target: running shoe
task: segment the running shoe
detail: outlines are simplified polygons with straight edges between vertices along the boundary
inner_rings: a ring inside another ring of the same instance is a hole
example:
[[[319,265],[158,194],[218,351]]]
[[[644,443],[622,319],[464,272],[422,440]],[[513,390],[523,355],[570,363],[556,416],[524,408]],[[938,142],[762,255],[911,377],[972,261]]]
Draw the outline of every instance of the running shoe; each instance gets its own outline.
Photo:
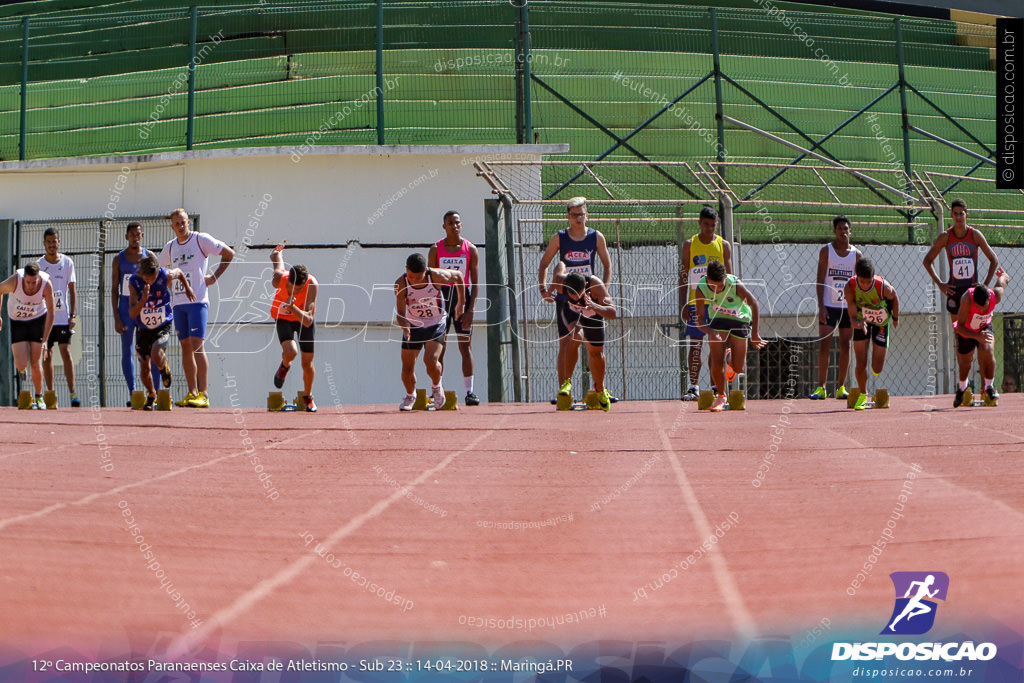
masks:
[[[848,398],[849,394],[848,390],[846,389],[845,385],[841,385],[836,391],[835,398],[839,400],[844,400]]]
[[[727,349],[725,357],[725,362],[726,366],[725,371],[727,382],[732,382],[737,374],[731,364],[732,354],[731,349]]]
[[[725,395],[718,395],[709,410],[713,412],[720,412],[724,411],[727,401]]]
[[[145,411],[153,411],[155,408],[156,394],[148,394],[146,401],[142,409]]]
[[[36,396],[31,405],[31,409],[36,410],[47,410],[44,398],[41,396]]]
[[[274,376],[273,381],[275,388],[282,388],[287,374],[290,368],[289,367],[285,367],[283,363],[282,363],[277,370]]]
[[[606,412],[610,410],[611,400],[610,394],[607,389],[598,394],[598,398],[599,404],[602,410]]]
[[[854,405],[854,410],[863,410],[866,408],[867,400],[867,395],[863,392],[859,394],[859,395]]]
[[[472,392],[468,392],[465,397],[465,405],[470,406],[476,406],[480,404],[480,399]]]
[[[127,401],[126,402],[126,407],[131,408],[132,406],[132,404],[130,400],[129,400]]]
[[[172,384],[172,374],[170,370],[169,365],[165,363],[165,365],[160,369],[160,373],[162,378],[163,386],[166,388],[170,388]]]
[[[953,403],[953,407],[956,408],[961,406],[963,402],[965,393],[965,389],[960,389],[958,388],[955,395]]]
[[[432,395],[433,404],[435,410],[441,410],[444,406],[446,402],[445,393],[441,387],[433,388]]]
[[[412,411],[416,399],[414,395],[409,395],[404,398],[399,407],[400,411]]]
[[[682,399],[684,401],[695,401],[699,399],[699,388],[695,386],[692,386],[683,394]]]
[[[189,391],[185,396],[185,397],[175,403],[176,406],[181,407],[193,407],[192,403],[197,397]],[[131,405],[129,401],[129,406]]]
[[[305,406],[305,412],[317,412],[317,407],[313,399],[313,395],[307,395],[303,397],[303,399]]]
[[[984,392],[990,401],[994,402],[999,399],[999,395],[995,389],[993,384],[985,388]]]
[[[189,407],[202,408],[209,408],[210,405],[208,397],[206,393],[201,391],[188,403]]]
[[[76,408],[81,407],[81,402],[79,398],[78,398],[76,394],[71,394],[70,400],[70,404],[72,408]]]
[[[819,386],[816,390],[809,395],[809,398],[813,400],[824,400],[827,396],[826,392],[823,386]]]
[[[571,396],[571,379],[567,379],[561,383],[560,388],[558,394],[560,395]]]

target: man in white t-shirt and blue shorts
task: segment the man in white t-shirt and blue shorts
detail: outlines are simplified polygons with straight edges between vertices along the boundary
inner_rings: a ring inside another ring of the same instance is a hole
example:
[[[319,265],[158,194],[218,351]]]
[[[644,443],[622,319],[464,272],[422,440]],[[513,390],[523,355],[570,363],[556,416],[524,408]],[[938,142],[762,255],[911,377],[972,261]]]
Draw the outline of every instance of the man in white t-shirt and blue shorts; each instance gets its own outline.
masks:
[[[229,246],[206,233],[191,231],[188,213],[182,207],[171,213],[171,225],[176,237],[166,244],[159,257],[159,265],[166,268],[176,268],[182,271],[195,294],[195,302],[190,302],[180,282],[174,281],[171,301],[174,323],[182,351],[183,372],[188,388],[188,394],[175,404],[181,407],[209,408],[207,392],[208,362],[204,346],[209,302],[208,287],[217,282],[234,257],[234,252]],[[211,276],[206,274],[209,256],[219,254],[222,258],[216,270]]]

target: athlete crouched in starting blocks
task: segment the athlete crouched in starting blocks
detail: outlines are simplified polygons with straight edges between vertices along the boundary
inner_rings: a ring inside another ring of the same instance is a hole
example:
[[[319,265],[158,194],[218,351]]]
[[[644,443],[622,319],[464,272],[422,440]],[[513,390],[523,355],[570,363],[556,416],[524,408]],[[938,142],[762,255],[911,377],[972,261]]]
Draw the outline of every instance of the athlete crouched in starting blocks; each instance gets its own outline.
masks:
[[[964,293],[961,298],[957,320],[952,324],[956,333],[957,357],[959,368],[959,383],[952,406],[959,407],[963,402],[968,383],[968,378],[976,348],[978,357],[979,368],[983,382],[983,391],[989,403],[994,404],[1000,398],[993,385],[995,370],[994,339],[992,321],[994,308],[1003,298],[1005,287],[1009,280],[1008,274],[999,269],[994,290],[978,283]]]
[[[899,302],[897,293],[893,286],[881,276],[876,275],[872,261],[866,258],[859,258],[855,265],[855,275],[848,282],[844,290],[844,295],[854,333],[853,339],[856,364],[855,373],[859,394],[852,407],[856,410],[863,410],[867,405],[867,359],[869,342],[874,346],[871,361],[873,375],[877,377],[883,371],[890,339],[890,327],[895,330],[899,324]]]
[[[407,258],[406,272],[396,280],[394,287],[398,322],[403,331],[401,350],[402,369],[401,378],[407,394],[398,408],[402,411],[412,411],[416,398],[415,362],[420,350],[424,350],[424,365],[432,383],[432,397],[435,410],[440,410],[445,406],[446,399],[442,384],[442,369],[440,358],[447,325],[447,315],[444,296],[439,285],[456,285],[455,319],[462,318],[466,299],[463,274],[455,270],[427,267],[427,260],[422,254],[414,253]]]
[[[317,412],[317,407],[311,394],[315,375],[314,360],[315,326],[314,320],[319,283],[304,265],[295,265],[286,271],[281,254],[285,247],[279,243],[270,255],[274,270],[271,283],[277,290],[271,309],[271,316],[276,322],[277,334],[282,347],[282,361],[272,380],[276,388],[282,388],[290,366],[300,352],[304,386],[303,402],[306,412]],[[298,335],[298,345],[294,338]]]
[[[556,267],[551,285],[543,294],[545,300],[555,300],[560,347],[564,350],[564,377],[559,378],[560,384],[559,395],[571,395],[571,378],[577,364],[580,344],[586,343],[589,366],[601,410],[610,410],[611,397],[604,384],[606,361],[604,350],[605,334],[604,319],[614,319],[617,315],[617,309],[602,280],[593,275],[574,272],[565,274],[565,264],[561,262]]]
[[[156,391],[150,364],[159,366],[164,387],[169,388],[173,382],[167,359],[166,349],[170,336],[173,319],[171,300],[170,282],[177,279],[188,301],[194,301],[196,296],[185,275],[180,269],[159,267],[157,255],[151,253],[139,260],[136,273],[129,277],[129,316],[135,322],[136,334],[135,347],[140,359],[140,376],[147,393],[146,402],[142,410],[154,410]]]
[[[724,263],[716,260],[709,263],[704,277],[699,281],[696,298],[696,317],[698,329],[706,334],[709,340],[709,364],[712,384],[717,388],[717,395],[709,410],[717,412],[723,411],[727,402],[726,353],[731,352],[731,366],[736,374],[744,372],[749,337],[750,344],[759,349],[768,343],[759,336],[759,306],[757,300],[735,275],[727,274]]]

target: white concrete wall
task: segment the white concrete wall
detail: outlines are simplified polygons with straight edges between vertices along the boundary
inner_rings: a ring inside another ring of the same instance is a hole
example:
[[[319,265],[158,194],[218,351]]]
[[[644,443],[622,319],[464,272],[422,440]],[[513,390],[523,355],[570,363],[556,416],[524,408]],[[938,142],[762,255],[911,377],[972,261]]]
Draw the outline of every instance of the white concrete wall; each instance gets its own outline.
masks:
[[[314,392],[321,404],[387,404],[400,402],[403,391],[399,378],[399,330],[390,324],[394,317],[393,281],[403,273],[406,256],[443,237],[442,214],[451,208],[463,214],[463,236],[481,247],[481,280],[484,276],[483,201],[493,196],[486,183],[475,175],[474,159],[539,159],[542,153],[565,152],[565,145],[541,146],[321,147],[302,157],[289,148],[229,149],[139,156],[0,163],[0,216],[17,220],[112,216],[119,217],[165,215],[180,205],[201,218],[198,227],[234,247],[239,256],[211,293],[209,343],[211,362],[209,393],[214,405],[225,406],[234,393],[244,406],[264,406],[272,375],[280,360],[279,345],[269,320],[269,248],[280,241],[293,246],[284,253],[288,263],[305,263],[321,282],[317,319],[318,371]],[[474,339],[476,394],[487,397],[487,353],[485,332],[479,324]],[[445,375],[445,388],[463,391],[459,354],[452,343],[454,365]],[[295,368],[284,389],[293,396],[301,385],[301,370]],[[430,384],[421,366],[417,369],[421,387]],[[121,246],[120,235],[111,235],[111,244]],[[107,361],[119,364],[119,349]]]

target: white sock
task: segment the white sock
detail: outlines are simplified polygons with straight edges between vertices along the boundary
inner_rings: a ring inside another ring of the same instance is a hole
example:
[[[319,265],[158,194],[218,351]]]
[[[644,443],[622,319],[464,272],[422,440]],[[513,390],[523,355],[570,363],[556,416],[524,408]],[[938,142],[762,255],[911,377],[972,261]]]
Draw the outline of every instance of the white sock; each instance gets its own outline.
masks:
[[[985,379],[984,382],[984,389],[986,389],[992,386],[993,384],[994,378],[992,379]]]
[[[407,398],[410,398],[415,399],[415,394],[413,393],[407,393]]]
[[[474,376],[469,376],[464,378],[465,388],[467,394],[469,393],[473,393],[474,383]]]
[[[966,390],[968,383],[969,382],[965,380],[960,382],[959,383],[959,389],[962,391]]]
[[[432,390],[434,391],[441,390],[441,384],[436,384],[438,385],[432,385]]]

